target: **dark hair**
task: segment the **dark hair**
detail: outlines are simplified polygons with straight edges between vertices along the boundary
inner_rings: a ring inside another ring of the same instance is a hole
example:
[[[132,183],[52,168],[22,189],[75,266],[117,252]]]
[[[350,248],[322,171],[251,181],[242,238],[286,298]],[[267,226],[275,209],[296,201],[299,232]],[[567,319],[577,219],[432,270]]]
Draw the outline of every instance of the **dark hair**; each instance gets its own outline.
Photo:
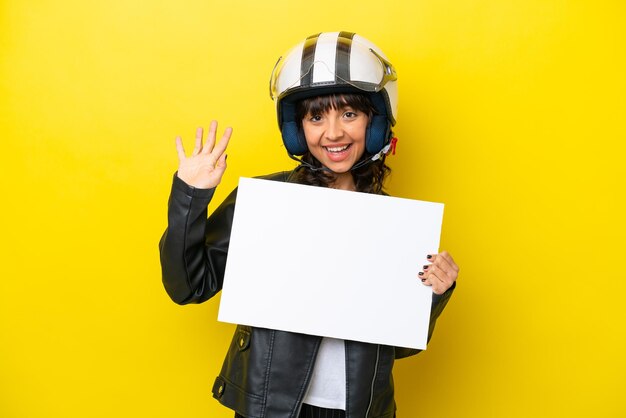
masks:
[[[314,97],[302,100],[296,104],[296,118],[299,130],[303,131],[302,121],[307,114],[321,114],[333,109],[338,109],[347,106],[367,114],[370,120],[376,111],[368,95],[353,93],[347,94],[334,94]],[[385,178],[390,174],[391,170],[385,163],[386,156],[383,155],[380,159],[365,165],[351,172],[357,191],[376,194],[382,193]],[[325,170],[312,170],[301,164],[294,173],[295,180],[300,183],[324,187],[328,187],[335,181],[332,173]],[[301,158],[305,162],[315,167],[322,167],[321,163],[308,151]],[[371,158],[373,154],[365,152],[357,163]]]

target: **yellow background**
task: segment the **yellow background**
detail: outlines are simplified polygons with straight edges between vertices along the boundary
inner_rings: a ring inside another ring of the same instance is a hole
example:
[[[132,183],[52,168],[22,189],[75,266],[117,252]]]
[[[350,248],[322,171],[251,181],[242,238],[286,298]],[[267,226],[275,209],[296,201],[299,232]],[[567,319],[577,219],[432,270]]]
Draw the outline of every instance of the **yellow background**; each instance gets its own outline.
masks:
[[[268,76],[278,56],[305,36],[320,31],[351,30],[377,42],[399,70],[400,96],[398,155],[389,159],[393,172],[388,191],[397,196],[446,202],[442,247],[452,252],[461,268],[458,290],[441,318],[428,352],[395,364],[399,417],[624,417],[626,377],[624,241],[625,35],[626,7],[622,1],[492,0],[316,2],[271,1],[107,1],[33,0],[0,2],[0,107],[2,190],[0,289],[0,416],[9,418],[52,417],[232,417],[209,394],[232,333],[232,326],[215,322],[219,298],[200,306],[179,307],[169,301],[160,282],[157,242],[166,224],[166,201],[177,162],[173,138],[180,133],[190,149],[195,128],[215,118],[234,129],[227,175],[215,198],[220,202],[241,175],[253,176],[293,167],[282,147],[268,90]]]

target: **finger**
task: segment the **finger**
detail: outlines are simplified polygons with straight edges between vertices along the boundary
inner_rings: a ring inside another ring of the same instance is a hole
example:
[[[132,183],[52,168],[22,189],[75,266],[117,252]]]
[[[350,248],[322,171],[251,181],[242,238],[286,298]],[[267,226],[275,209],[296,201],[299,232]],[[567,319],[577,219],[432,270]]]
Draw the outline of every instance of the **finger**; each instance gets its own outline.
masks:
[[[222,154],[222,155],[218,160],[215,166],[215,170],[214,171],[220,178],[221,180],[221,177],[224,173],[227,167],[226,162],[227,154]]]
[[[447,272],[457,271],[455,269],[441,253],[439,254],[431,254],[427,256],[427,260],[429,256],[432,263],[432,265],[436,265],[438,266]]]
[[[424,265],[423,265],[421,270],[418,274],[422,280],[423,281],[425,281],[427,277],[428,269],[431,268],[432,264],[426,264]]]
[[[192,153],[192,157],[200,153],[202,149],[202,145],[203,129],[202,127],[198,127],[196,130],[195,141],[195,145]]]
[[[436,265],[432,265],[428,270],[428,274],[425,276],[429,279],[434,283],[435,279],[441,282],[444,282],[451,281],[451,278],[445,270]]]
[[[454,272],[454,270],[446,258],[443,257],[439,254],[433,264],[434,265],[438,266],[439,268],[443,270],[447,273],[452,272]]]
[[[426,277],[427,278],[423,281],[424,285],[432,287],[432,288],[433,293],[440,294],[444,292],[440,290],[443,288],[443,284],[439,277],[438,277],[436,272],[430,271]]]
[[[225,151],[228,145],[230,138],[232,134],[232,128],[228,126],[225,130],[218,144],[214,148],[211,154],[216,158],[216,160],[220,159],[224,154],[225,156]]]
[[[444,293],[447,289],[451,287],[456,276],[452,277],[450,273],[443,270],[437,266],[433,265],[429,270],[428,276],[427,276],[433,287],[433,291],[438,294]]]
[[[181,162],[185,160],[186,156],[184,148],[182,142],[182,138],[178,135],[175,140],[176,148],[178,156],[179,162]]]
[[[428,271],[420,271],[418,274],[418,276],[423,284],[427,286],[431,286],[432,283],[431,282],[429,279]]]
[[[441,256],[440,257],[444,258],[453,269],[458,273],[459,269],[458,265],[455,263],[451,255],[446,251],[443,251],[437,255]]]
[[[212,151],[215,144],[217,127],[217,122],[218,121],[214,120],[210,122],[209,130],[202,152],[204,154],[208,154]]]
[[[446,258],[440,254],[439,255],[433,264],[442,270],[445,274],[445,278],[447,285],[451,286],[453,282],[457,280],[459,270],[458,266],[452,261],[452,263]]]

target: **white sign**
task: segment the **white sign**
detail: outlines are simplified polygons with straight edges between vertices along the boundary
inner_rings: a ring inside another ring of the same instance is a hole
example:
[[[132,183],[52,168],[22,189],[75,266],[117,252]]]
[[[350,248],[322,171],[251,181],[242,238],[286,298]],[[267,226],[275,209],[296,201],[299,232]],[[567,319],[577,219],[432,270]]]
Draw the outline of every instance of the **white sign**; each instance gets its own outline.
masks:
[[[417,275],[426,261],[426,254],[438,252],[443,210],[442,204],[266,180],[240,178],[218,320],[225,322],[373,343],[420,349],[426,348],[432,293],[431,288],[423,285]]]

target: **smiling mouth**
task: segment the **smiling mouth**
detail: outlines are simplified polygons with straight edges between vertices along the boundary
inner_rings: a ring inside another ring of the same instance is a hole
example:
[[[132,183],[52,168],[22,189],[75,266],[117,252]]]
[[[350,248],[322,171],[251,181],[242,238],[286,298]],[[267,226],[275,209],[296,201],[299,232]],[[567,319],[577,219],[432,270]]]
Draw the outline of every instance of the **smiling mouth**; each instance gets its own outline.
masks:
[[[339,153],[344,151],[348,149],[353,144],[349,144],[347,145],[336,147],[329,147],[327,146],[323,147],[325,150],[331,153]]]

